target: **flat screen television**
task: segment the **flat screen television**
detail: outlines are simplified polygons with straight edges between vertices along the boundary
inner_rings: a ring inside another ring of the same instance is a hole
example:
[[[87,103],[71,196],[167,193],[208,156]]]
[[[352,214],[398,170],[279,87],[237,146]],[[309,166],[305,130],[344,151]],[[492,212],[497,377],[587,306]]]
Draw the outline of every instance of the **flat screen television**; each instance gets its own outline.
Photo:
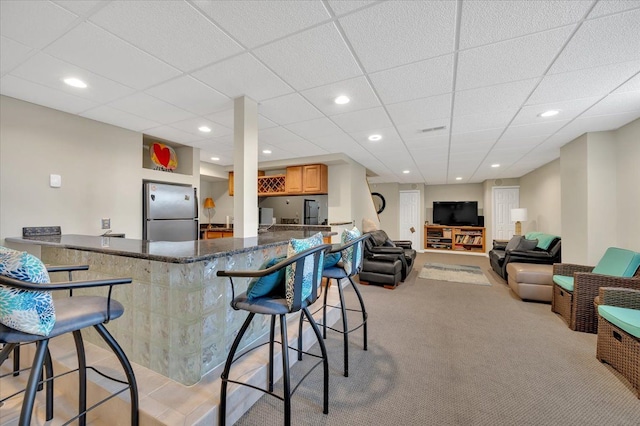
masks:
[[[436,224],[452,226],[478,226],[478,208],[477,201],[463,201],[457,202],[441,201],[433,202],[433,223]]]

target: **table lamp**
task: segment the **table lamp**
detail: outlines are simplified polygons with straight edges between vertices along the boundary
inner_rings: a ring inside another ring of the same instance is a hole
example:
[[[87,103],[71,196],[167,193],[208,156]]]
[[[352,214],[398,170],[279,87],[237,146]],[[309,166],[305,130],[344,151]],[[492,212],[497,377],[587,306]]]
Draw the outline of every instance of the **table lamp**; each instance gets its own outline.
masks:
[[[209,197],[206,197],[204,203],[204,208],[207,209],[208,213],[209,221],[209,230],[211,227],[211,209],[215,208],[215,203],[213,199]]]
[[[511,209],[510,211],[511,221],[515,221],[515,231],[514,235],[521,235],[521,222],[527,221],[527,208],[518,208],[516,209]]]

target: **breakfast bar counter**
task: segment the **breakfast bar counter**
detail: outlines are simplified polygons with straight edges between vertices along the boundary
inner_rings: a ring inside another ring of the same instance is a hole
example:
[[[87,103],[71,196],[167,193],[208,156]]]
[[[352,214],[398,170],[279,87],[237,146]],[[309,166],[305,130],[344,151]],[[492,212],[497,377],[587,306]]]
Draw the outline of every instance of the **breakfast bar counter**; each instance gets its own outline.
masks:
[[[121,318],[106,325],[133,362],[148,368],[185,385],[195,384],[207,373],[223,362],[232,340],[245,318],[246,312],[234,311],[230,306],[232,294],[228,278],[216,277],[217,270],[240,269],[257,269],[268,259],[286,255],[289,238],[306,238],[318,232],[327,238],[331,233],[328,227],[317,226],[261,233],[255,238],[227,238],[181,242],[153,242],[140,240],[80,235],[71,235],[5,238],[8,243],[39,245],[42,261],[51,265],[89,264],[89,270],[74,273],[74,279],[94,279],[118,277],[132,277],[133,284],[113,287],[113,297],[124,305],[125,313]],[[255,322],[243,342],[246,347],[267,333],[270,324],[267,319],[261,323]],[[86,336],[87,340],[100,346],[106,346],[92,329]],[[236,292],[245,291],[250,279],[235,279]],[[90,294],[101,290],[85,289],[77,294]],[[52,274],[52,280],[66,280],[66,275],[59,277]]]

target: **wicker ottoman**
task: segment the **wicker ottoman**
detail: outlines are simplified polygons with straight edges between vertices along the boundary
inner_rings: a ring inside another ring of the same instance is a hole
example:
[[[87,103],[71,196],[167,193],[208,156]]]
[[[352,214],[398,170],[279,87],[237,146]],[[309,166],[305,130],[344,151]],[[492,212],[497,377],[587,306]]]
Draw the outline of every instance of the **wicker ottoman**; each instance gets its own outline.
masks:
[[[509,263],[507,266],[508,284],[514,293],[524,300],[547,302],[552,302],[553,282],[553,265],[521,263]]]

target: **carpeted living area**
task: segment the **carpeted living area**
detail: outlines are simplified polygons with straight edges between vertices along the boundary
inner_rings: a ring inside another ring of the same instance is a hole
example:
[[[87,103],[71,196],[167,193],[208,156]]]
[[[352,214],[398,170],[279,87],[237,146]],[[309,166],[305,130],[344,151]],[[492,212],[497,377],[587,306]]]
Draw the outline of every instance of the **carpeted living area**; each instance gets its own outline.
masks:
[[[293,425],[427,425],[586,425],[599,424],[636,425],[640,416],[640,403],[625,380],[609,367],[595,359],[596,335],[572,332],[560,317],[552,313],[548,304],[523,302],[511,292],[506,283],[491,271],[487,257],[428,252],[418,254],[413,271],[404,283],[393,290],[372,286],[360,286],[369,314],[369,351],[362,351],[362,331],[352,333],[350,348],[350,377],[342,377],[342,339],[337,333],[329,333],[327,340],[331,370],[329,415],[323,415],[321,408],[321,373],[316,369],[302,384],[293,397]],[[480,266],[492,285],[453,285],[449,282],[430,281],[428,285],[416,276],[426,262],[473,265]],[[282,402],[269,397],[262,397],[255,406],[238,421],[237,425],[282,424]],[[302,374],[312,361],[308,357],[292,368],[294,379]],[[353,304],[352,291],[347,291],[347,304]]]

